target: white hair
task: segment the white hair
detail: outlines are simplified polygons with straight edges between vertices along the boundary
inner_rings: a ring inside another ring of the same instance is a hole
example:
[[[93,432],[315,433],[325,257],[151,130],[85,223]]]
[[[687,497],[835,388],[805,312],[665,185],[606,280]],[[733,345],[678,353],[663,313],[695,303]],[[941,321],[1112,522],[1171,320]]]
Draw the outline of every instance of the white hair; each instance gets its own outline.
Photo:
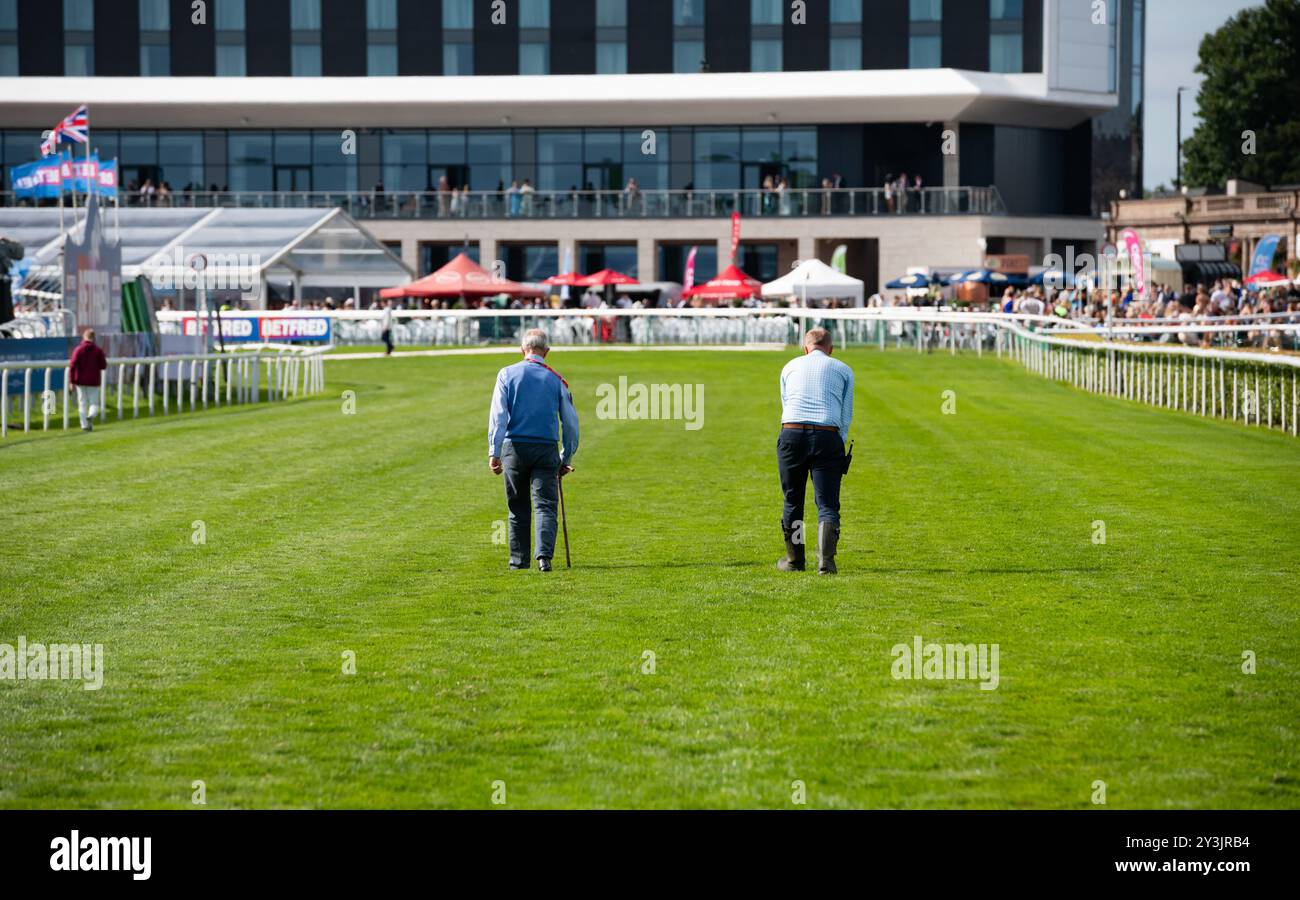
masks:
[[[521,349],[526,352],[549,353],[549,345],[547,333],[538,327],[527,331],[522,339]]]

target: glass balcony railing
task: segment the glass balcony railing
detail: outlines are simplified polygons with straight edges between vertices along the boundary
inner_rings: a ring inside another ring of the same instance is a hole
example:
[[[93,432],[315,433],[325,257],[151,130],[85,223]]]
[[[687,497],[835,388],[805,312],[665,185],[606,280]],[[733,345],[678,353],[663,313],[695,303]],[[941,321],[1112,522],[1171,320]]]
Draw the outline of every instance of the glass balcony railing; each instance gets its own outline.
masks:
[[[889,193],[882,189],[791,189],[781,192],[757,190],[694,190],[462,192],[451,191],[277,192],[233,192],[183,191],[164,196],[123,192],[120,205],[134,207],[341,208],[357,219],[629,219],[726,217],[737,211],[746,217],[800,218],[822,216],[947,215],[999,215],[1007,213],[998,189],[994,187],[936,187]],[[7,206],[31,204],[5,192],[0,201]]]

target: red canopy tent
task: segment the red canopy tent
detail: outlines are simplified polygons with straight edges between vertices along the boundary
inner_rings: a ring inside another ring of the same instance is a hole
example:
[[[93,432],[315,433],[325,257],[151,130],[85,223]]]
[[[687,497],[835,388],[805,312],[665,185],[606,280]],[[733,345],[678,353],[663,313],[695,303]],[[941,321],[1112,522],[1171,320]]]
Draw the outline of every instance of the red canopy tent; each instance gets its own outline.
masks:
[[[745,299],[761,295],[762,283],[743,272],[734,263],[709,281],[683,292],[683,297],[719,300],[738,298]]]
[[[567,272],[548,277],[543,283],[547,285],[558,286],[579,286],[583,285],[587,276],[574,272]]]
[[[1287,276],[1271,271],[1266,271],[1253,275],[1245,280],[1245,284],[1265,287],[1286,286],[1292,282]]]
[[[616,271],[605,269],[582,278],[578,283],[588,287],[603,287],[611,285],[619,285],[638,284],[638,280]]]
[[[543,295],[539,290],[502,278],[497,278],[477,264],[462,252],[436,272],[403,286],[380,290],[380,296],[386,298],[418,297],[422,298],[487,297],[503,294],[519,297],[527,296],[534,297]]]

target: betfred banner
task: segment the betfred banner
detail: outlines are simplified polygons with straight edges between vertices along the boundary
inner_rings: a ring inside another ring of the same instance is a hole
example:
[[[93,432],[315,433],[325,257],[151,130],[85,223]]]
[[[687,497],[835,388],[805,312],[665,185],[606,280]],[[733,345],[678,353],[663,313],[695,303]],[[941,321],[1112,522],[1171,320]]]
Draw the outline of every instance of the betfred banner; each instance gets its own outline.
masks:
[[[11,188],[17,197],[36,199],[57,199],[61,190],[62,182],[59,157],[53,157],[14,167],[10,170]]]
[[[119,181],[118,176],[118,160],[99,161],[97,157],[93,157],[96,164],[96,168],[93,174],[96,188],[96,194],[113,199],[117,197]]]
[[[1120,237],[1121,243],[1130,261],[1133,274],[1134,290],[1139,296],[1144,296],[1146,292],[1146,281],[1145,262],[1141,243],[1136,231],[1131,228],[1123,230]]]
[[[696,246],[692,246],[689,252],[686,262],[683,285],[683,290],[689,290],[694,287],[695,281],[695,270],[696,256],[698,248]]]
[[[327,342],[331,336],[332,321],[327,317],[287,316],[237,316],[223,315],[215,318],[220,320],[220,336],[226,342],[293,342],[298,341]],[[192,314],[182,320],[182,332],[187,338],[208,333],[209,319],[200,320]]]
[[[1280,235],[1270,234],[1259,240],[1246,277],[1250,277],[1260,273],[1269,271],[1281,239]]]
[[[737,260],[737,254],[740,241],[741,231],[741,216],[739,212],[733,212],[731,220],[731,246],[730,259],[732,264],[735,264]]]

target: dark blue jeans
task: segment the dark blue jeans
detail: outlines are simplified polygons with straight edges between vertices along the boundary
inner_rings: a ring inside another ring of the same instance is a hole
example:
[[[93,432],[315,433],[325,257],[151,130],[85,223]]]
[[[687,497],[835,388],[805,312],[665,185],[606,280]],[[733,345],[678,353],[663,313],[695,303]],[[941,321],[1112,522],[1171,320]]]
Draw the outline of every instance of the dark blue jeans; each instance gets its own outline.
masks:
[[[508,536],[511,566],[526,567],[530,564],[530,537],[532,514],[536,510],[537,559],[552,559],[557,531],[559,452],[556,443],[530,443],[507,441],[503,444],[502,460],[506,497],[509,510]]]
[[[838,529],[840,522],[840,489],[845,457],[845,447],[838,431],[783,429],[778,437],[777,454],[781,485],[784,496],[783,525],[787,528],[794,528],[794,522],[803,522],[807,480],[811,475],[819,521],[833,524]],[[805,533],[817,534],[817,530],[804,528]]]

